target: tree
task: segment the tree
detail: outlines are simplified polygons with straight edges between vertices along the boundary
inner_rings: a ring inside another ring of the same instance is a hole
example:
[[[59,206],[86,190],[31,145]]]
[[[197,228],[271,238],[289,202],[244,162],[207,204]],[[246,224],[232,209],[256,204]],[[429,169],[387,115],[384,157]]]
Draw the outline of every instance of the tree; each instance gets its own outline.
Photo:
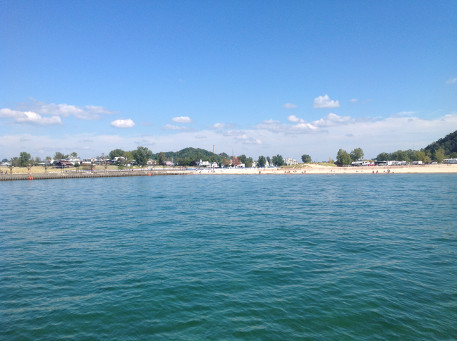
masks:
[[[66,155],[60,152],[56,152],[54,158],[56,160],[61,160],[66,158],[70,155]]]
[[[440,147],[434,153],[434,158],[436,162],[441,163],[442,163],[445,157],[445,153],[444,148]]]
[[[246,165],[247,159],[246,155],[242,154],[244,155],[238,156],[238,161],[241,163]]]
[[[249,157],[246,159],[245,166],[249,168],[252,167],[253,163],[253,161],[252,157]]]
[[[29,153],[25,152],[21,152],[18,161],[18,166],[21,167],[26,167],[30,165],[31,157],[31,156]]]
[[[310,163],[312,161],[311,157],[307,154],[303,154],[301,157],[301,158],[304,164],[305,163]]]
[[[348,165],[351,163],[351,158],[349,154],[344,150],[340,148],[337,154],[337,161],[336,163],[341,166]]]
[[[399,150],[397,151],[392,153],[391,156],[392,160],[401,161],[409,161],[409,159],[408,155],[406,151]]]
[[[377,161],[387,161],[391,160],[391,158],[390,154],[384,152],[379,154],[378,155],[376,158]]]
[[[166,161],[166,158],[164,153],[162,152],[160,152],[158,157],[158,161],[159,165],[163,165],[161,166],[165,165]]]
[[[145,166],[146,165],[149,158],[152,158],[152,151],[151,151],[146,147],[139,146],[137,149],[132,152],[134,158],[138,165],[143,166]]]
[[[19,159],[18,157],[15,157],[11,158],[10,162],[13,167],[18,167],[19,165]]]
[[[121,149],[116,149],[109,152],[109,158],[112,160],[117,157],[124,157],[126,156],[126,152]]]
[[[231,163],[231,162],[229,158],[224,158],[222,163],[224,167],[229,167]]]
[[[350,152],[350,157],[353,162],[362,159],[364,155],[363,150],[360,148],[356,148]]]
[[[69,155],[73,158],[77,158],[78,156],[77,152],[73,152]]]
[[[278,154],[279,155],[273,156],[272,161],[275,166],[280,167],[284,165],[284,160],[282,156]]]
[[[260,169],[261,168],[265,167],[266,163],[266,158],[263,156],[259,156],[258,160],[257,161],[257,165]]]
[[[266,162],[267,160],[269,167],[272,163],[272,161],[270,157],[268,155],[266,158]]]

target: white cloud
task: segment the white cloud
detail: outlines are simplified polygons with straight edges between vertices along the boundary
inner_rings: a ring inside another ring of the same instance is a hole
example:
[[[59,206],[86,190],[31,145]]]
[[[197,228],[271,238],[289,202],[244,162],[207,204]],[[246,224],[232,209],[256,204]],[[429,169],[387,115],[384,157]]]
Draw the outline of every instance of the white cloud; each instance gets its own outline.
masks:
[[[290,115],[289,117],[288,115],[288,121],[291,122],[299,122],[303,121],[303,120],[294,115]]]
[[[17,123],[25,123],[43,125],[47,125],[60,124],[62,123],[60,117],[56,116],[48,117],[43,117],[39,114],[35,112],[31,111],[24,111],[12,110],[8,108],[3,108],[5,109],[0,109],[0,118],[8,118],[12,119]]]
[[[282,106],[286,109],[294,109],[298,107],[297,105],[290,103],[286,103]]]
[[[43,115],[55,115],[65,117],[73,116],[79,119],[88,120],[98,119],[102,115],[111,114],[112,112],[101,106],[88,105],[80,107],[73,105],[65,104],[45,103],[33,100],[32,102],[23,104],[24,107],[28,109]]]
[[[354,98],[350,99],[350,102],[353,103],[357,103],[358,101],[358,99]]]
[[[188,124],[186,123],[191,123],[192,121],[189,116],[180,116],[172,118],[172,121],[178,123],[183,123]]]
[[[331,100],[327,94],[323,95],[325,96],[319,96],[314,99],[313,108],[336,108],[340,106],[339,101],[337,100]]]
[[[113,121],[109,124],[112,126],[118,128],[132,128],[135,124],[133,120],[129,119],[119,119],[114,121]]]
[[[446,84],[453,84],[457,83],[457,77],[453,77],[455,78],[448,79],[446,82]]]

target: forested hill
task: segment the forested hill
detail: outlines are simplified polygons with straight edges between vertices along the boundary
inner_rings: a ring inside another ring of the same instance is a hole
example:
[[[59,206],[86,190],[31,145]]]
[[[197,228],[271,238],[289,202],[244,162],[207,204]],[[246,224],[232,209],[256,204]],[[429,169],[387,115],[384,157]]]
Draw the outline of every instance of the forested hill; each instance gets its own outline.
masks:
[[[173,160],[181,164],[190,164],[196,161],[202,160],[220,163],[223,159],[227,159],[230,157],[224,153],[220,154],[216,154],[206,150],[198,148],[189,147],[176,152],[164,152],[166,160]],[[156,153],[158,154],[153,155],[153,158],[158,159],[160,153]]]
[[[425,148],[426,153],[428,154],[432,154],[432,155],[438,150],[441,148],[444,150],[444,154],[452,157],[456,157],[457,153],[457,129],[455,132],[451,133],[435,142],[432,143]]]

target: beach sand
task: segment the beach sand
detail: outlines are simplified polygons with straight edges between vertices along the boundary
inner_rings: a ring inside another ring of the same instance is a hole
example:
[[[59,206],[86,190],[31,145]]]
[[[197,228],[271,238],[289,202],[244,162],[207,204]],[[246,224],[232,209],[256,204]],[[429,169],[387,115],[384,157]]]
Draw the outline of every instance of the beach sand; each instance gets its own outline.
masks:
[[[374,166],[346,167],[328,166],[316,164],[304,164],[300,165],[286,167],[258,169],[254,168],[247,168],[215,169],[214,171],[211,169],[202,169],[194,171],[194,174],[241,174],[288,174],[292,175],[315,174],[396,174],[394,173],[411,174],[438,173],[457,173],[457,164],[416,165],[400,166]]]
[[[290,175],[322,174],[326,175],[347,174],[404,174],[449,173],[457,173],[457,164],[414,165],[402,166],[380,166],[338,167],[333,165],[311,164],[302,164],[277,168],[227,168],[219,169],[205,168],[193,170],[184,170],[178,167],[174,168],[163,169],[159,167],[155,168],[153,172],[157,175],[174,174],[215,175],[226,175],[230,174],[237,175],[281,174]],[[49,168],[45,171],[44,167],[37,166],[30,169],[17,167],[13,167],[13,174],[28,176],[41,175],[40,177],[46,176],[45,173],[61,178],[71,174],[75,174],[76,170],[71,168],[63,170],[59,169]],[[141,169],[135,168],[132,173],[128,170],[120,171],[114,166],[108,166],[106,174],[103,166],[97,166],[93,175],[103,176],[108,173],[112,176],[116,173],[123,173],[127,172],[131,175],[143,175],[148,172],[150,168]],[[0,178],[4,180],[11,176],[9,168],[4,167],[0,167],[0,169],[3,173]],[[90,172],[79,170],[78,177],[85,177],[84,174],[90,177],[92,173]],[[9,173],[5,174],[6,170]]]

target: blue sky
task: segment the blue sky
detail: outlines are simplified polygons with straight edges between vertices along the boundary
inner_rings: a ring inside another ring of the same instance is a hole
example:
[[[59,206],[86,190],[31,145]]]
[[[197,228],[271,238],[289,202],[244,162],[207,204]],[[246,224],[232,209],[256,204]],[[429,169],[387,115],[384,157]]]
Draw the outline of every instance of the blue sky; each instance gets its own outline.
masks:
[[[25,151],[39,157],[76,151],[82,157],[98,156],[116,148],[131,150],[142,144],[154,152],[175,151],[190,146],[223,152],[253,156],[278,154],[299,159],[302,154],[309,154],[315,160],[334,158],[339,148],[350,150],[361,146],[367,157],[374,157],[380,152],[423,147],[457,129],[457,1],[112,1],[7,1],[0,2],[0,158],[9,158]]]

